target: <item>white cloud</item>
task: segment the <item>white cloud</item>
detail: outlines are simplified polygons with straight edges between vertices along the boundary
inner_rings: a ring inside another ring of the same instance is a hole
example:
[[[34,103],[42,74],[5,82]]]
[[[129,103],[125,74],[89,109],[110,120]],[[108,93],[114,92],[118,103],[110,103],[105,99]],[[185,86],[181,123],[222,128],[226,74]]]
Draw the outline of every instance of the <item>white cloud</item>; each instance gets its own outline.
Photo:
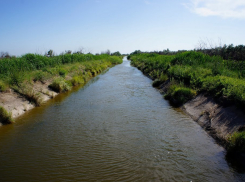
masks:
[[[193,12],[202,16],[219,16],[225,18],[245,18],[245,0],[190,0],[190,3],[184,5],[187,7]]]

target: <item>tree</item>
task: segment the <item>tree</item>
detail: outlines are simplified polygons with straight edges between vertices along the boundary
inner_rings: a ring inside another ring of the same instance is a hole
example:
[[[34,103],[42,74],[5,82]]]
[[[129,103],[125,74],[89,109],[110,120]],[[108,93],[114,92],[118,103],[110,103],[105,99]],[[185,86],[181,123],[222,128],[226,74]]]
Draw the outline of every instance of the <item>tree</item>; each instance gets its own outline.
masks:
[[[70,50],[65,51],[66,54],[71,54],[73,52]]]
[[[53,57],[54,55],[54,53],[52,49],[50,49],[46,55],[49,57]]]
[[[10,58],[11,57],[8,52],[1,52],[0,54],[0,58]]]
[[[112,56],[121,56],[121,54],[118,50],[117,52],[111,53]]]
[[[106,54],[110,55],[110,50],[108,48],[106,51],[102,51],[101,54]]]
[[[138,54],[143,53],[139,50],[136,50],[129,55]]]

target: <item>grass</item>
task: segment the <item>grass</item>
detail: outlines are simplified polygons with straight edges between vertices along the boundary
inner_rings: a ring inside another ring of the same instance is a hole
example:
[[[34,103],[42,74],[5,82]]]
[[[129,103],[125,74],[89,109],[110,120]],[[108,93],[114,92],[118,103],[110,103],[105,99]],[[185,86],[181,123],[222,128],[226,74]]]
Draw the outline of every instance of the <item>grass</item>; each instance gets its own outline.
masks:
[[[245,152],[245,131],[241,131],[243,132],[234,132],[228,139],[228,144],[229,142],[228,148],[228,152],[238,151],[243,152]]]
[[[65,92],[71,89],[72,86],[80,85],[84,84],[88,81],[94,76],[100,73],[104,70],[116,64],[122,63],[121,57],[115,56],[110,56],[106,54],[102,55],[82,54],[73,54],[57,56],[48,57],[34,54],[27,54],[21,57],[5,58],[0,60],[0,92],[3,92],[10,88],[16,92],[23,96],[29,101],[39,107],[43,102],[41,94],[45,94],[50,96],[51,98],[54,96],[49,93],[42,93],[42,91],[34,91],[33,86],[35,86],[35,82],[50,83],[49,87],[56,92]],[[2,107],[0,109],[0,122],[5,124],[10,123],[13,121],[10,114]]]
[[[0,64],[0,92],[2,92],[9,88],[17,87],[21,87],[22,84],[28,81],[31,85],[32,83],[38,81],[44,83],[49,80],[54,80],[54,78],[61,77],[68,81],[75,76],[83,74],[84,80],[87,81],[93,76],[95,76],[107,68],[116,64],[122,63],[121,57],[115,56],[110,56],[106,54],[102,55],[82,54],[68,54],[57,56],[48,57],[34,54],[27,54],[21,57],[1,59]],[[81,83],[76,76],[72,81],[74,85]]]
[[[0,92],[3,92],[7,90],[7,86],[4,82],[0,80]]]
[[[145,53],[130,55],[131,63],[134,67],[135,66],[147,75],[151,76],[154,81],[152,86],[159,86],[164,79],[162,75],[166,75],[170,80],[174,80],[179,83],[184,83],[184,88],[173,94],[168,94],[167,98],[168,97],[181,97],[179,100],[187,101],[188,95],[193,95],[195,89],[196,93],[203,92],[207,92],[212,95],[229,101],[229,103],[235,104],[241,108],[245,106],[245,76],[244,65],[244,61],[238,61],[224,60],[218,56],[211,56],[198,52],[192,51],[181,53],[172,56],[166,55],[161,55],[155,54]],[[193,89],[188,91],[187,88]]]
[[[177,84],[173,82],[171,82],[171,84],[168,90],[166,95],[164,96],[166,99],[170,99],[175,105],[181,105],[185,103],[195,97],[197,93],[196,92],[196,91],[192,89],[179,84]]]
[[[41,105],[43,101],[41,97],[40,93],[34,91],[32,87],[30,86],[32,85],[28,85],[28,86],[24,84],[20,85],[22,86],[16,87],[18,86],[13,87],[14,91],[20,94],[21,95],[23,95],[26,99],[32,103],[33,103],[37,106],[40,106]]]
[[[9,114],[1,105],[0,107],[0,123],[4,124],[8,124],[13,123],[13,119],[10,112]]]
[[[81,85],[85,83],[84,76],[79,75],[81,76],[77,75],[79,76],[74,76],[70,81],[73,86]]]
[[[65,92],[71,90],[71,87],[67,81],[66,83],[66,80],[60,77],[61,78],[57,78],[52,82],[53,83],[49,85],[50,88],[55,91],[61,93],[61,92]]]

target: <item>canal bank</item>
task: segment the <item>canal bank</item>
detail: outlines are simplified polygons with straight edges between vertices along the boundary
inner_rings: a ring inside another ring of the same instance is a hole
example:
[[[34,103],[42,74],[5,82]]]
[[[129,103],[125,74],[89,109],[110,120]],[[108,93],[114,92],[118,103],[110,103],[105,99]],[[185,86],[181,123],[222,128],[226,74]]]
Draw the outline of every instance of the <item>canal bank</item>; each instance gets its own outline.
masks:
[[[245,116],[243,106],[245,103],[243,98],[245,92],[244,87],[245,82],[243,78],[235,75],[241,73],[227,65],[232,62],[228,60],[217,59],[217,57],[211,57],[202,53],[192,51],[169,56],[171,55],[146,54],[133,54],[129,56],[131,63],[145,74],[150,76],[154,81],[152,85],[155,87],[159,87],[164,93],[164,97],[170,101],[170,103],[177,107],[183,106],[182,109],[187,113],[205,129],[218,142],[224,146],[230,154],[235,153],[245,152],[245,133],[244,129],[245,123]],[[226,74],[229,73],[233,73],[233,75]],[[238,66],[237,62],[233,63]],[[216,67],[218,63],[220,67]]]
[[[186,113],[195,121],[209,134],[219,143],[226,148],[227,140],[231,134],[237,131],[244,131],[245,127],[245,116],[244,112],[239,109],[233,104],[222,102],[221,100],[213,98],[213,97],[206,93],[201,93],[194,98],[183,104],[180,108]],[[167,93],[169,86],[169,81],[166,82],[159,86],[159,88],[162,94]],[[170,103],[172,102],[170,98]]]
[[[82,54],[79,60],[74,61],[68,64],[66,62],[62,65],[56,62],[56,66],[51,66],[41,69],[22,72],[15,72],[8,75],[6,74],[3,80],[9,83],[8,87],[4,84],[4,91],[0,89],[0,125],[13,123],[16,118],[22,115],[35,107],[39,106],[58,95],[60,93],[69,91],[72,87],[80,85],[84,85],[93,77],[105,70],[117,64],[122,63],[121,58],[113,56],[109,57],[108,55],[106,59],[96,60],[82,60]],[[38,61],[42,63],[42,58],[33,59],[34,62],[38,62]],[[10,60],[7,61],[14,63],[15,60]],[[67,55],[74,59],[71,55]],[[2,85],[4,83],[0,80]]]

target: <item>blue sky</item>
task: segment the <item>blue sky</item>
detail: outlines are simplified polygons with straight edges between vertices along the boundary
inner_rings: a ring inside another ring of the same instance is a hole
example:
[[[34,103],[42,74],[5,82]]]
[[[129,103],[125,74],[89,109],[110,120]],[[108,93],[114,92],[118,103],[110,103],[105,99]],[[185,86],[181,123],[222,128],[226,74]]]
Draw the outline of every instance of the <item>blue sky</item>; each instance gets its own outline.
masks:
[[[83,49],[87,52],[98,53],[108,49],[112,52],[119,51],[122,53],[130,53],[135,50],[150,51],[168,49],[173,50],[194,49],[200,41],[208,42],[213,46],[218,45],[219,43],[236,45],[245,44],[245,0],[135,0],[0,0],[0,51],[6,51],[13,55],[19,56],[28,53],[32,53],[43,54],[51,48],[57,54],[67,50],[77,51]]]

